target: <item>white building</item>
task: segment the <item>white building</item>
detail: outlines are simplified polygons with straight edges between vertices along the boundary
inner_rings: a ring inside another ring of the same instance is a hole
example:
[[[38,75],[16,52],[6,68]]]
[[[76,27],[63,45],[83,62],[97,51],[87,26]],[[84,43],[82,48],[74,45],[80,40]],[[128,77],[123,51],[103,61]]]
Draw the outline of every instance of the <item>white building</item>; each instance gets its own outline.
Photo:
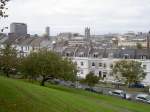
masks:
[[[142,82],[149,84],[150,86],[150,65],[149,54],[147,49],[135,49],[131,48],[127,49],[112,49],[100,48],[96,48],[88,46],[80,46],[76,47],[69,47],[64,50],[63,55],[63,56],[71,58],[77,65],[78,69],[78,76],[84,79],[89,72],[93,72],[95,75],[99,76],[105,80],[106,81],[112,81],[116,80],[116,75],[114,76],[112,72],[112,69],[116,61],[127,59],[125,60],[134,60],[142,63],[142,65],[147,75],[144,81]],[[120,76],[119,78],[121,78]]]
[[[96,58],[80,57],[73,57],[72,59],[77,65],[79,72],[78,71],[78,76],[82,78],[85,78],[86,76],[89,72],[93,72],[94,74],[103,78],[104,80],[109,82],[110,81],[114,81],[116,79],[115,76],[114,77],[112,71],[113,65],[118,61],[123,59],[119,59],[105,58],[99,58],[101,59]],[[141,62],[143,67],[144,67],[144,70],[147,75],[144,81],[142,82],[149,85],[150,85],[150,60],[135,59],[135,61]]]

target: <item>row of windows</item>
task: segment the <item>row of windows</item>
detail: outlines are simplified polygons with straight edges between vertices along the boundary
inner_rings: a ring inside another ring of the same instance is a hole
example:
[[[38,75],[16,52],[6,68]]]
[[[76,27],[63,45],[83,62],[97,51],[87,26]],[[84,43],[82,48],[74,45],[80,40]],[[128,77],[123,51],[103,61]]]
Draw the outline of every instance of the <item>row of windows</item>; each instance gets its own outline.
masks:
[[[106,68],[107,66],[107,64],[105,63],[99,63],[99,67],[103,67]],[[96,63],[94,62],[92,62],[91,66],[95,67],[96,65]],[[148,67],[145,65],[143,65],[143,69],[146,69]],[[83,66],[84,66],[84,62],[80,62],[80,65]],[[113,64],[109,64],[111,65],[108,67],[113,68]]]
[[[25,49],[27,51],[29,51],[29,46],[26,46]],[[21,48],[21,51],[24,51],[23,45]]]
[[[123,57],[125,59],[131,59],[134,58],[128,55],[128,54],[124,54]],[[146,55],[142,55],[138,58],[143,59],[147,59],[147,56]]]
[[[99,63],[99,67],[103,67],[106,68],[107,66],[107,64],[105,63]],[[91,64],[93,67],[97,65],[96,64],[95,62],[91,62],[93,63]],[[84,66],[84,62],[81,62],[80,65],[83,66]],[[113,64],[112,65],[111,63],[110,68],[113,68]]]
[[[99,71],[98,75],[100,76],[98,77],[105,78],[106,77],[108,73],[106,72]],[[79,73],[84,74],[84,71],[82,70],[79,71],[81,72]],[[113,73],[111,72],[108,74],[111,76],[113,76]]]
[[[23,47],[22,45],[21,50],[21,51],[25,51],[23,50],[29,51],[30,47],[29,49],[29,46]],[[32,47],[33,52],[34,50],[38,50],[40,48],[36,47]]]

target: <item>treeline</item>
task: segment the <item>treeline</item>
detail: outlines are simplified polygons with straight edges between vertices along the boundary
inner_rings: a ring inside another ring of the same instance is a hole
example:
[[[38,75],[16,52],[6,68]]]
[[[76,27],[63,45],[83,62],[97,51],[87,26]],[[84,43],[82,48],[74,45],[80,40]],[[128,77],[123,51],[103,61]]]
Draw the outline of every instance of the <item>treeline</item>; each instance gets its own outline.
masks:
[[[35,80],[38,78],[42,82],[40,82],[43,87],[45,83],[48,80],[57,79],[69,81],[74,81],[76,80],[77,68],[75,64],[70,60],[66,58],[63,58],[57,54],[53,52],[46,50],[40,50],[37,52],[33,52],[31,53],[27,56],[26,57],[22,56],[18,56],[18,54],[15,48],[14,48],[10,45],[5,45],[3,49],[2,47],[0,50],[0,68],[1,72],[5,74],[8,77],[10,77],[10,75],[19,75],[24,77],[25,78]]]

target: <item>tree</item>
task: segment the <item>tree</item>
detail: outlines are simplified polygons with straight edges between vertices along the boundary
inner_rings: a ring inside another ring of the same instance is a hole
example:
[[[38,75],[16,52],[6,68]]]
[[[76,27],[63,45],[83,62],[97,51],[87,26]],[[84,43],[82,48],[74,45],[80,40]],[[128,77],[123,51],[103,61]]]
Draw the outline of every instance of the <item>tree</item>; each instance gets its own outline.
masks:
[[[48,51],[44,50],[41,51],[32,53],[28,56],[26,57],[22,60],[21,69],[23,73],[28,74],[26,75],[32,78],[42,77],[41,84],[43,87],[45,83],[48,80],[56,78],[65,80],[69,80],[74,81],[76,78],[76,68],[72,62],[66,59],[61,58],[60,56],[53,52]]]
[[[5,73],[8,78],[9,76],[9,74],[13,72],[15,69],[16,71],[18,61],[17,60],[17,52],[15,48],[8,44],[3,46],[5,47],[0,49],[0,55],[1,53],[0,58],[0,66],[1,70]]]
[[[91,72],[85,76],[87,77],[81,81],[81,83],[85,83],[89,86],[91,87],[98,83],[100,79],[98,76],[97,76],[92,72]]]
[[[136,46],[137,49],[142,49],[143,47],[141,43],[137,43]]]
[[[3,18],[7,18],[9,16],[6,14],[6,10],[8,9],[6,6],[8,1],[11,1],[9,0],[0,0],[0,19]],[[1,32],[3,32],[5,28],[6,29],[8,28],[6,27],[5,27],[1,29]]]
[[[0,17],[4,17],[5,18],[9,16],[6,14],[6,10],[8,9],[6,6],[8,1],[11,1],[9,0],[0,0]]]
[[[116,74],[117,78],[119,74],[121,79],[121,77],[124,77],[125,79],[125,83],[130,85],[132,83],[140,82],[144,79],[146,75],[143,68],[141,64],[143,63],[141,63],[136,61],[130,60],[124,60],[116,62],[114,67],[113,69],[113,73]]]

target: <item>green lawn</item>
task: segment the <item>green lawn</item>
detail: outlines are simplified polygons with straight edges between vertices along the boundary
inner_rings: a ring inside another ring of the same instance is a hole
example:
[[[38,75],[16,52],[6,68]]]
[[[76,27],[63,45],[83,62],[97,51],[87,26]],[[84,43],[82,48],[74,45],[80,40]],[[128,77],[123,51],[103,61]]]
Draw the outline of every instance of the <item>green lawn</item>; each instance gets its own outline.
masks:
[[[4,78],[5,77],[0,77],[0,112],[150,112],[150,105],[146,104],[130,102],[125,100],[120,99],[108,96],[100,95],[80,90],[66,88],[59,86],[55,86],[51,85],[48,87],[43,87],[25,82],[17,80]]]

